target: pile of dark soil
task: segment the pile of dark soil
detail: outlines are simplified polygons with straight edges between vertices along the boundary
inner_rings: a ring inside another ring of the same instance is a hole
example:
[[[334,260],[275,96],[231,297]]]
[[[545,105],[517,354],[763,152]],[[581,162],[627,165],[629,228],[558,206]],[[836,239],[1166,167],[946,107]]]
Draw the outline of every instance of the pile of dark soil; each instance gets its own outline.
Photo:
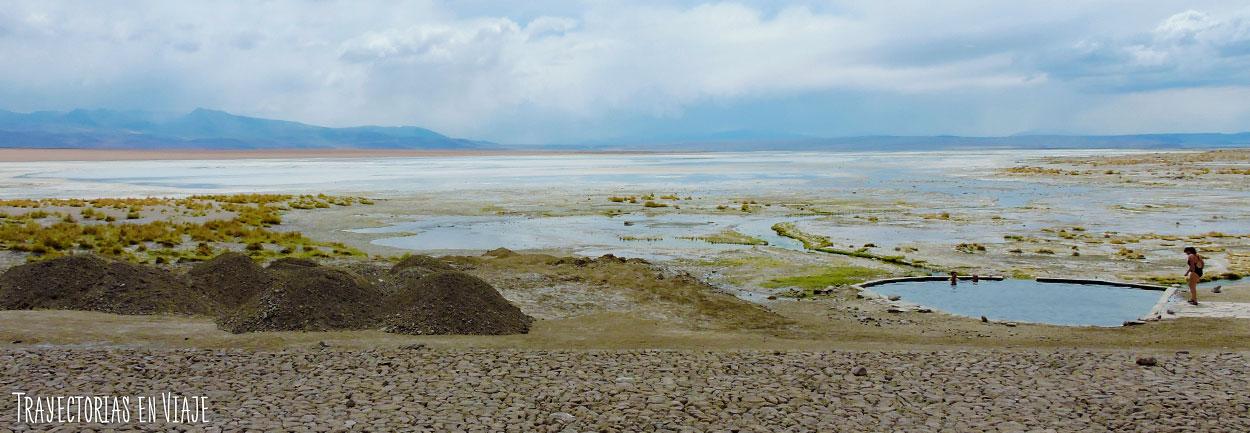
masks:
[[[269,331],[317,331],[385,328],[388,332],[415,334],[469,334],[492,335],[526,333],[532,321],[484,280],[456,270],[437,258],[412,255],[389,269],[381,265],[369,265],[369,280],[347,269],[325,266],[303,259],[278,259],[264,269],[242,253],[226,253],[192,267],[182,278],[162,269],[108,260],[92,255],[76,255],[16,266],[0,275],[0,309],[53,309],[93,311],[132,315],[175,313],[216,315],[219,328],[234,333]],[[385,292],[379,286],[392,288]]]
[[[276,270],[306,268],[316,267],[321,266],[315,260],[291,257],[285,257],[274,260],[268,265],[268,269]]]
[[[390,268],[390,264],[386,263],[371,261],[361,261],[353,260],[338,264],[337,267],[348,271],[359,276],[371,284],[380,289],[389,285]]]
[[[472,275],[457,271],[443,271],[428,275],[403,287],[388,300],[388,313],[383,323],[384,331],[408,334],[435,335],[443,334],[498,335],[527,333],[533,319],[509,302],[488,283]]]
[[[392,266],[380,285],[387,294],[396,294],[404,287],[414,284],[418,280],[433,273],[456,270],[447,263],[434,257],[423,255],[411,255],[403,258],[396,264]]]
[[[427,274],[436,272],[453,270],[453,268],[445,262],[436,258],[425,255],[410,255],[405,257],[391,268],[391,272],[394,273],[409,269],[415,269]]]
[[[365,280],[350,272],[335,268],[315,266],[300,266],[287,263],[276,266],[270,265],[269,270],[275,281],[261,293],[242,305],[232,313],[219,317],[217,325],[224,330],[234,333],[269,331],[317,331],[376,328],[382,294]]]
[[[274,277],[245,254],[233,252],[226,252],[206,262],[199,263],[192,267],[186,275],[187,284],[194,291],[205,295],[222,309],[234,309],[265,290],[274,282]]]
[[[12,267],[0,276],[0,309],[56,309],[94,311],[119,314],[142,315],[171,313],[194,314],[210,313],[214,309],[206,297],[189,289],[172,274],[160,269],[104,259],[94,255],[72,255]]]

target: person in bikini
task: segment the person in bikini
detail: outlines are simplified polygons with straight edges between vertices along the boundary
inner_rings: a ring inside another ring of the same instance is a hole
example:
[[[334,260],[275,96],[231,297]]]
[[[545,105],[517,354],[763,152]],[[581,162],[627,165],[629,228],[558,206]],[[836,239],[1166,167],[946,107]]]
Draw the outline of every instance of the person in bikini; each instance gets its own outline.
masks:
[[[1186,275],[1190,294],[1188,303],[1192,305],[1198,305],[1197,294],[1197,285],[1203,275],[1204,261],[1194,247],[1185,247],[1184,250],[1188,257],[1187,261],[1188,269]]]

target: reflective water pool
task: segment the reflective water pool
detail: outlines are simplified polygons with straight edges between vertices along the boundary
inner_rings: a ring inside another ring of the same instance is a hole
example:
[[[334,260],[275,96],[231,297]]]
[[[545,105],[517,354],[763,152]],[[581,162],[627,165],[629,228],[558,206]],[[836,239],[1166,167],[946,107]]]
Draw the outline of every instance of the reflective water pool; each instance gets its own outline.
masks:
[[[900,282],[868,287],[869,291],[886,296],[899,295],[902,300],[954,314],[972,317],[985,316],[992,320],[1055,324],[1064,325],[1120,326],[1124,321],[1135,320],[1149,312],[1162,294],[1158,291],[1102,285],[1055,283],[1040,283],[1033,280],[1005,280],[974,283],[962,281],[955,287],[944,281]]]

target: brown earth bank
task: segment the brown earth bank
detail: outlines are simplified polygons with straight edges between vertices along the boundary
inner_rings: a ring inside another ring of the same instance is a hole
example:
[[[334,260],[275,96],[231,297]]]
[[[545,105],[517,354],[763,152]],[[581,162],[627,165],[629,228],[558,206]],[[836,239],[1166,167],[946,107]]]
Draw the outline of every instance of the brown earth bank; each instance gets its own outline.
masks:
[[[618,350],[608,351],[469,350],[434,349],[418,346],[357,351],[335,348],[275,351],[102,348],[0,348],[0,387],[35,397],[84,395],[153,396],[163,392],[206,397],[206,424],[34,424],[16,421],[16,398],[0,398],[0,431],[94,430],[283,431],[559,432],[563,431],[752,432],[965,432],[1243,432],[1250,429],[1250,353],[1164,353],[1148,357],[1117,351],[1006,351],[984,350],[906,351],[697,351]]]
[[[240,276],[218,281],[208,293],[218,314],[119,315],[90,303],[69,305],[37,295],[45,304],[29,303],[13,306],[27,311],[0,311],[0,345],[67,345],[278,349],[316,346],[320,342],[361,349],[422,343],[444,348],[597,349],[665,348],[680,349],[791,349],[822,350],[840,348],[889,349],[932,348],[1105,348],[1211,351],[1244,350],[1250,338],[1250,320],[1185,317],[1128,327],[1078,327],[987,321],[915,309],[900,309],[882,300],[862,296],[852,287],[838,286],[819,296],[754,303],[742,300],[682,271],[637,260],[606,256],[594,259],[499,251],[483,255],[399,260],[337,260],[277,259],[264,268],[248,259],[227,255],[191,266],[177,281],[191,281],[177,293],[194,293],[195,287],[206,287],[204,274]],[[381,329],[417,333],[507,333],[523,329],[529,334],[497,336],[401,336],[384,333]],[[1235,285],[1203,298],[1213,300],[1250,294],[1250,285]],[[452,278],[429,278],[447,269],[462,273]],[[446,287],[421,295],[428,285]],[[496,296],[485,290],[483,283],[498,291]],[[234,309],[220,305],[237,301]],[[273,282],[255,284],[265,277]]]

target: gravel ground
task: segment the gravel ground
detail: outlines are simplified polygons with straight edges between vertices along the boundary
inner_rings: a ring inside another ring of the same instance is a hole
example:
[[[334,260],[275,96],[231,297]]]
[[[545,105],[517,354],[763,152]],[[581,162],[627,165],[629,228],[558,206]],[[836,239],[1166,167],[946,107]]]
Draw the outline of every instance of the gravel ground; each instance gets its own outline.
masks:
[[[0,351],[0,382],[6,392],[24,391],[34,395],[150,395],[165,391],[209,397],[209,424],[193,426],[189,430],[342,431],[664,431],[915,431],[1250,432],[1250,353],[1160,354],[1157,366],[1138,366],[1132,353],[1060,351],[815,352],[586,351],[434,350],[419,347],[368,351],[343,351],[331,349],[275,352],[72,348],[11,348]],[[52,429],[51,425],[14,424],[16,399],[7,394],[0,405],[0,432]],[[60,426],[65,432],[93,428],[169,430],[168,424],[92,426]]]

